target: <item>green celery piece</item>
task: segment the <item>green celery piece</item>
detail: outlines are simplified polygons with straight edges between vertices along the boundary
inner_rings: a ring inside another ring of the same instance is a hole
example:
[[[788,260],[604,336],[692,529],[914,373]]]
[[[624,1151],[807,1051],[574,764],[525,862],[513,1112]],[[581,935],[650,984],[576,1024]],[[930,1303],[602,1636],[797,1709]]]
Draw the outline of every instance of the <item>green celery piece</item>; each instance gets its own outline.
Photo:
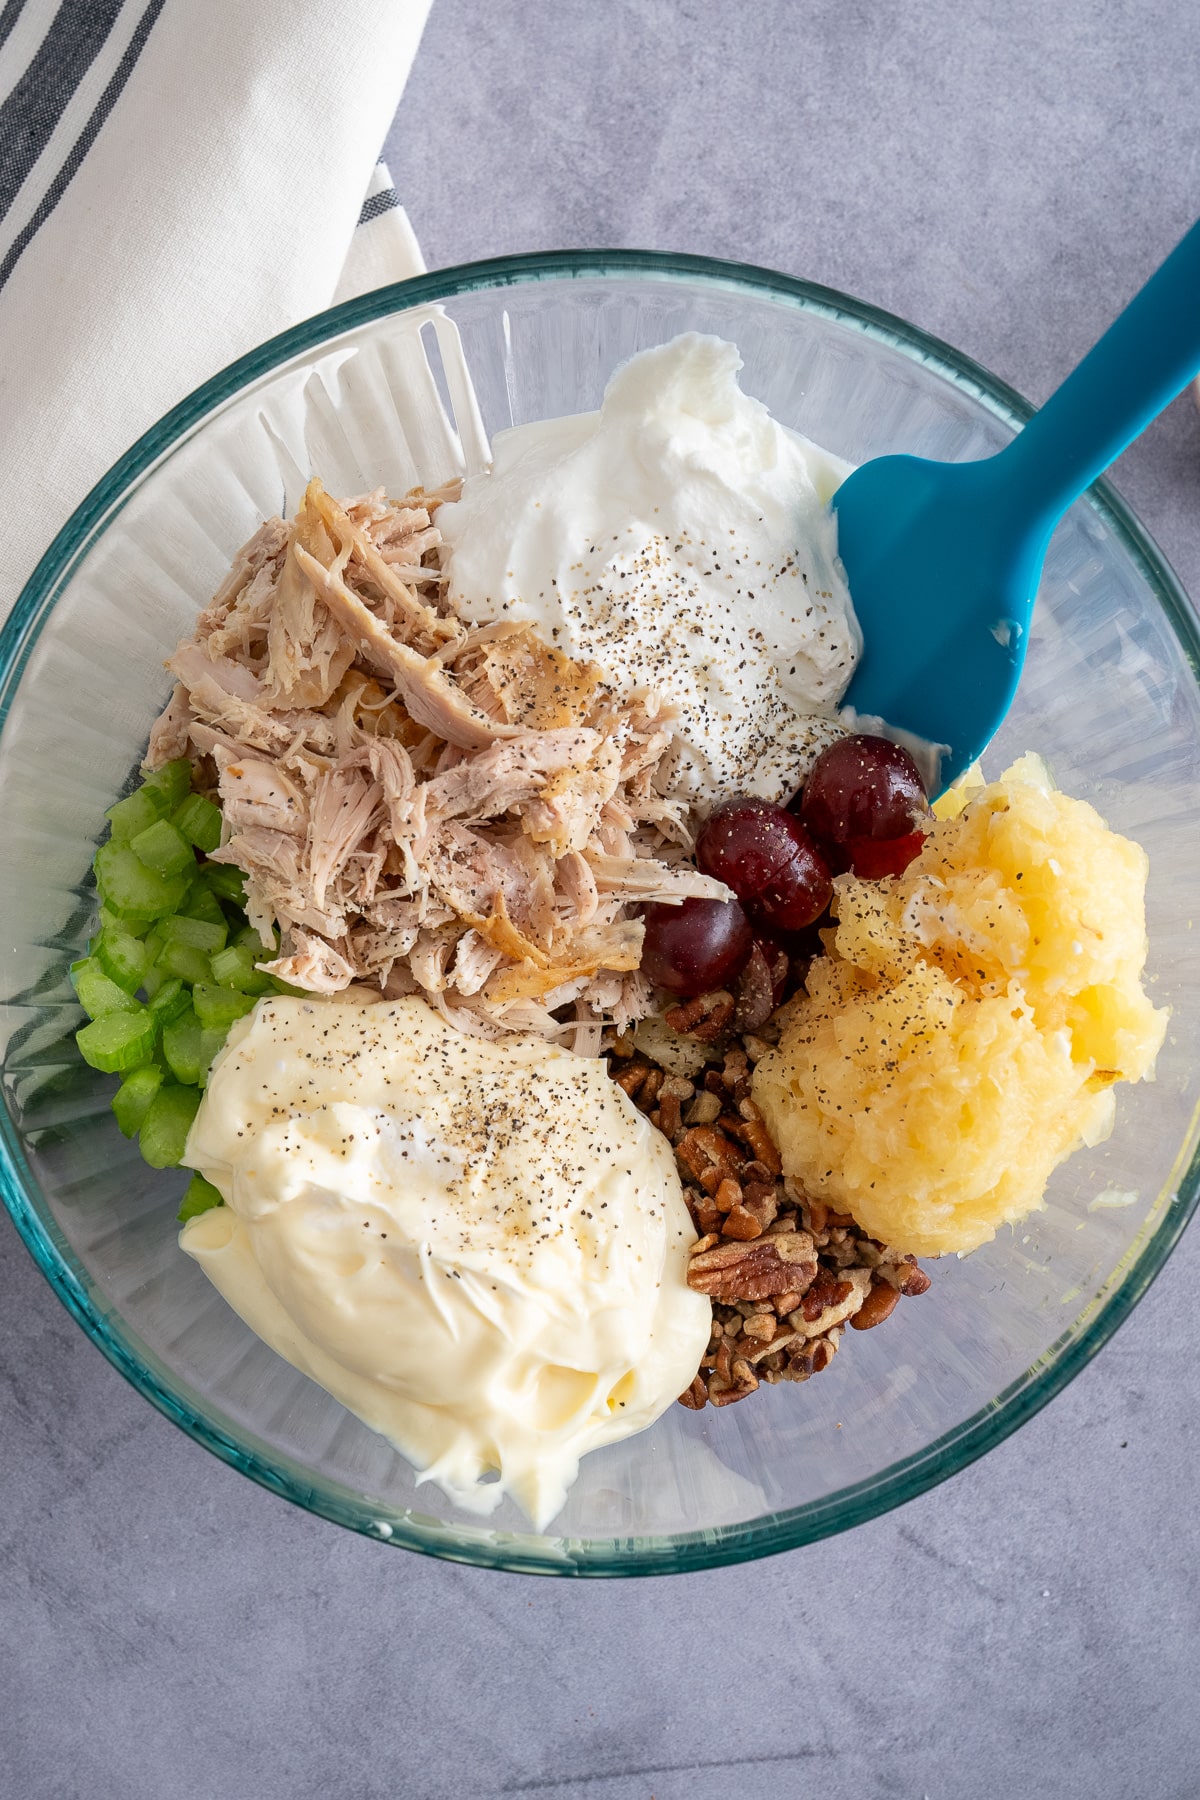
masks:
[[[253,951],[257,960],[263,960],[276,954],[278,947],[278,933],[272,928],[270,946],[264,946],[259,932],[256,927],[247,924],[244,928],[238,931],[234,940],[237,945],[244,946]]]
[[[163,797],[162,811],[167,815],[181,804],[191,787],[192,767],[189,759],[181,758],[168,763],[147,775],[143,780],[142,791],[148,791],[156,797]]]
[[[162,1030],[162,1054],[171,1072],[184,1085],[195,1085],[199,1080],[201,1069],[201,1024],[193,1008],[189,1007]]]
[[[272,987],[276,993],[289,997],[308,998],[312,997],[309,991],[288,983],[280,977],[273,975],[270,978]]]
[[[204,1029],[226,1033],[233,1023],[253,1009],[255,1002],[254,997],[231,988],[197,983],[193,995],[193,1003],[197,1018]]]
[[[212,802],[197,794],[189,794],[172,815],[172,822],[191,844],[201,851],[207,853],[217,848],[220,842],[222,819],[220,809]]]
[[[211,960],[212,974],[217,983],[235,988],[247,993],[260,994],[269,990],[271,985],[271,978],[257,970],[255,954],[246,946],[238,943],[214,954]],[[264,954],[259,945],[259,959]]]
[[[200,1055],[201,1071],[198,1085],[203,1089],[207,1086],[212,1064],[227,1040],[228,1034],[227,1029],[202,1029],[200,1037]]]
[[[94,860],[97,885],[103,904],[124,918],[131,917],[153,920],[175,913],[186,893],[186,885],[180,877],[162,875],[145,867],[130,846],[110,841],[99,848]]]
[[[150,998],[149,1010],[160,1027],[167,1025],[182,1014],[190,1003],[190,997],[181,979],[174,976],[164,976],[156,991]]]
[[[147,971],[149,956],[144,942],[117,925],[106,927],[92,945],[92,954],[112,981],[132,993],[141,986]]]
[[[173,1167],[180,1163],[186,1146],[187,1135],[200,1102],[198,1089],[165,1081],[151,1103],[139,1132],[139,1146],[144,1160],[155,1168]]]
[[[219,924],[202,919],[194,918],[177,914],[161,919],[158,928],[165,946],[174,943],[184,944],[202,950],[208,955],[225,947],[228,929],[223,921]]]
[[[146,996],[147,1001],[152,1002],[159,991],[168,979],[167,973],[155,964],[151,964],[147,969],[141,985],[142,989]]]
[[[224,1204],[223,1197],[218,1189],[198,1174],[194,1174],[186,1190],[176,1217],[180,1223],[185,1223],[190,1219]]]
[[[199,920],[228,929],[225,915],[217,897],[203,880],[195,880],[192,885],[185,901],[179,910],[181,916]]]
[[[243,872],[234,866],[210,862],[203,864],[203,876],[211,890],[220,900],[244,910],[245,896],[245,877]]]
[[[178,977],[189,986],[211,979],[211,965],[209,956],[204,951],[189,945],[178,943],[169,943],[162,948],[156,966],[164,973]]]
[[[131,840],[130,847],[146,867],[161,875],[174,876],[195,871],[195,856],[191,843],[169,819],[159,819]]]
[[[106,906],[102,905],[99,910],[98,927],[98,935],[111,928],[116,928],[135,936],[140,936],[142,927],[134,923],[130,923],[123,920]]]
[[[76,1043],[85,1061],[92,1067],[104,1073],[126,1073],[149,1061],[153,1054],[156,1034],[155,1021],[145,1009],[139,1007],[136,1013],[123,1012],[106,1014],[76,1033]]]
[[[137,1134],[164,1078],[164,1071],[156,1064],[151,1063],[136,1069],[127,1076],[112,1101],[112,1108],[123,1135],[130,1139]]]
[[[73,963],[68,973],[80,1004],[93,1021],[105,1016],[117,1013],[140,1013],[143,1009],[131,993],[111,979],[98,959],[91,957]]]
[[[164,795],[140,788],[107,810],[106,816],[111,826],[111,837],[113,842],[127,842],[167,813],[170,809]]]

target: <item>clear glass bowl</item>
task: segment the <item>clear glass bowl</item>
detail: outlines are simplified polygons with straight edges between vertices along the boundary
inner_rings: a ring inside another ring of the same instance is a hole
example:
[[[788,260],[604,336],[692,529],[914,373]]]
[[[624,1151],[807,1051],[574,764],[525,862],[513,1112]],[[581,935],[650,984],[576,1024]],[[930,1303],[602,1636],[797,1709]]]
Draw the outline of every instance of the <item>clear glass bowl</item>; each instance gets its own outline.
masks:
[[[162,1411],[233,1466],[311,1511],[393,1544],[480,1565],[561,1574],[636,1574],[691,1569],[777,1551],[856,1524],[918,1494],[996,1444],[1057,1392],[1101,1346],[1154,1278],[1196,1203],[1200,974],[1190,915],[1200,884],[1200,643],[1186,597],[1135,519],[1104,483],[1073,509],[1051,546],[1021,694],[988,759],[993,771],[1027,748],[1042,752],[1063,784],[1148,848],[1152,991],[1175,1010],[1155,1084],[1121,1092],[1112,1142],[1058,1170],[1044,1211],[966,1260],[935,1266],[931,1292],[901,1306],[883,1330],[848,1338],[830,1371],[803,1387],[777,1386],[732,1409],[692,1414],[676,1407],[649,1433],[589,1457],[554,1529],[536,1535],[510,1506],[487,1527],[459,1513],[380,1439],[255,1340],[177,1248],[174,1213],[183,1175],[153,1173],[119,1134],[107,1106],[115,1083],[82,1066],[71,1039],[80,1017],[65,975],[95,911],[87,870],[105,810],[126,784],[169,686],[161,664],[260,517],[293,506],[310,470],[338,493],[442,480],[461,456],[442,404],[467,406],[435,339],[458,325],[487,429],[594,407],[619,360],[688,328],[717,332],[740,345],[746,386],[783,420],[854,463],[886,450],[971,459],[1001,447],[1030,409],[979,367],[899,320],[827,290],[746,268],[680,257],[586,253],[513,259],[440,273],[369,295],[315,318],[244,358],[186,400],[121,459],[54,540],[0,638],[0,911],[3,928],[3,1193],[20,1232],[54,1289],[104,1353]]]

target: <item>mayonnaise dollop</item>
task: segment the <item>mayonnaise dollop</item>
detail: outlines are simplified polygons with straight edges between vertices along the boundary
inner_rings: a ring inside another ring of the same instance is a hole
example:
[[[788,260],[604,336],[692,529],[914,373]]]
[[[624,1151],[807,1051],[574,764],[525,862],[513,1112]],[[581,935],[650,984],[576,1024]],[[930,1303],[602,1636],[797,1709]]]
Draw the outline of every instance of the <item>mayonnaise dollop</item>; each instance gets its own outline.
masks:
[[[486,1514],[509,1492],[541,1528],[559,1511],[583,1453],[646,1428],[690,1382],[709,1339],[711,1303],[685,1283],[688,1249],[695,1238],[670,1147],[609,1078],[604,1064],[525,1036],[492,1043],[457,1032],[421,999],[363,1005],[283,998],[264,1000],[234,1028],[215,1064],[188,1141],[186,1161],[220,1189],[227,1204],[188,1221],[180,1241],[255,1334],[392,1442],[461,1506]]]
[[[673,790],[702,805],[741,791],[778,801],[794,793],[817,752],[841,733],[832,717],[860,652],[861,640],[836,548],[836,528],[828,502],[850,467],[783,426],[738,387],[738,350],[718,338],[691,333],[632,357],[610,380],[599,412],[527,424],[496,436],[492,471],[467,479],[460,501],[440,508],[452,605],[469,621],[524,620],[570,656],[597,662],[618,692],[655,688],[680,709],[678,752],[667,773]]]

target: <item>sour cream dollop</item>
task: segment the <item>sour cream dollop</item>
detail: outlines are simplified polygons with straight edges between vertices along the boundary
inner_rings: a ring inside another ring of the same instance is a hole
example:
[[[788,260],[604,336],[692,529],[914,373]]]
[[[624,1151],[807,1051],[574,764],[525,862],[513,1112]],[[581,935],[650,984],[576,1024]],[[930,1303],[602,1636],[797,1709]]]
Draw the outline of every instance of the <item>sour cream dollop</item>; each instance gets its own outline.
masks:
[[[779,423],[737,384],[741,360],[735,345],[693,332],[630,359],[610,380],[600,411],[524,425],[496,436],[493,470],[467,479],[460,501],[440,509],[452,605],[471,622],[518,619],[575,658],[596,661],[619,693],[655,688],[680,709],[678,753],[666,773],[673,790],[703,805],[740,791],[777,801],[793,794],[818,751],[841,733],[833,718],[862,646],[837,548],[829,500],[850,467]]]
[[[461,1035],[421,999],[364,1005],[283,998],[266,1000],[235,1026],[215,1065],[188,1140],[186,1161],[220,1189],[227,1204],[190,1220],[180,1241],[255,1334],[383,1435],[465,1509],[487,1514],[509,1492],[541,1528],[560,1510],[583,1453],[645,1429],[690,1384],[709,1339],[711,1303],[686,1285],[688,1250],[695,1238],[670,1147],[610,1079],[603,1064],[526,1036],[495,1043]]]

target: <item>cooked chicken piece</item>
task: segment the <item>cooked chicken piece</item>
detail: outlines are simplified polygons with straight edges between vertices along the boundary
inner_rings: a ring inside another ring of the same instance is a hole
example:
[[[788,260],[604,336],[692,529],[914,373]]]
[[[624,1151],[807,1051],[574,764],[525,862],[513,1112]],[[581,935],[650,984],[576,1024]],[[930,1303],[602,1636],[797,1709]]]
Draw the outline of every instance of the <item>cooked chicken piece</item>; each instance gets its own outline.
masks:
[[[325,940],[301,931],[292,931],[293,952],[257,966],[294,986],[319,994],[332,994],[344,989],[352,982],[355,972],[351,964]]]
[[[727,890],[674,859],[691,844],[687,813],[664,789],[675,715],[650,692],[619,701],[594,665],[576,662],[512,621],[469,628],[446,609],[435,514],[445,494],[415,494],[395,505],[380,490],[341,504],[312,482],[294,521],[269,521],[244,550],[191,638],[169,660],[177,684],[150,741],[152,765],[188,753],[213,759],[228,838],[215,857],[246,872],[248,913],[273,959],[261,965],[307,991],[329,995],[361,984],[389,998],[419,991],[463,1029],[492,1037],[528,1029],[595,1052],[603,1018],[625,1025],[645,1013],[651,990],[638,971],[643,928],[629,906]]]
[[[187,690],[182,683],[176,683],[170,701],[152,728],[144,766],[153,769],[188,754],[193,721]]]
[[[726,900],[732,897],[732,890],[715,878],[706,875],[689,865],[672,866],[649,856],[613,856],[589,852],[587,860],[598,894],[616,896],[632,904],[659,902],[669,904],[682,902],[685,898],[696,897]]]
[[[283,772],[278,763],[253,756],[232,756],[222,747],[214,747],[213,754],[217,766],[219,789],[225,822],[233,833],[248,827],[261,827],[303,838],[308,824],[308,806],[304,793]]]

